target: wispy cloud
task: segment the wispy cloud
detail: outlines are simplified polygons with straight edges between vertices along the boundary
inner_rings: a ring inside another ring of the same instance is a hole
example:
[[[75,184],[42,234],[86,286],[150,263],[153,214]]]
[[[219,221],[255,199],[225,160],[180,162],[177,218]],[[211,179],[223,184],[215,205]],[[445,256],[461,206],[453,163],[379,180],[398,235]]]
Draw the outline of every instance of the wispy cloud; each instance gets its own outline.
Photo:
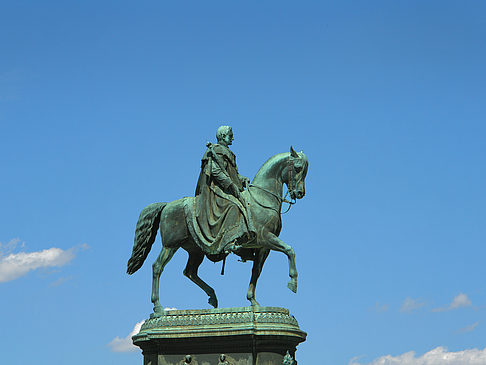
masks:
[[[72,276],[67,276],[69,277],[61,277],[56,280],[49,285],[55,287],[58,286],[59,286],[64,283],[72,279]]]
[[[471,301],[466,294],[462,293],[460,293],[455,297],[454,297],[451,303],[447,306],[433,309],[434,312],[439,312],[457,309],[460,308],[472,306],[472,302]]]
[[[19,238],[15,238],[10,240],[10,241],[6,243],[1,243],[0,241],[0,257],[2,256],[6,256],[10,254],[20,245],[20,248],[24,248],[26,243],[22,242]]]
[[[108,345],[113,352],[129,352],[138,350],[139,348],[133,345],[131,337],[140,332],[141,327],[144,321],[136,323],[133,329],[127,337],[121,338],[117,336],[111,341]]]
[[[479,324],[479,321],[478,321],[474,323],[458,330],[457,332],[460,333],[466,333],[474,331]]]
[[[388,304],[381,304],[377,302],[375,306],[375,308],[376,312],[380,312],[379,313],[388,311],[389,309],[389,308]]]
[[[356,358],[351,359],[347,365],[482,365],[486,364],[486,348],[482,350],[478,349],[471,349],[455,352],[449,352],[445,347],[438,347],[420,356],[416,356],[416,352],[412,351],[396,356],[386,355],[374,360],[371,362],[366,364],[357,362]]]
[[[81,249],[85,249],[89,246],[85,244],[65,250],[54,247],[40,251],[28,252],[24,252],[12,253],[20,243],[20,239],[15,239],[5,244],[0,244],[0,282],[5,282],[14,280],[24,275],[33,270],[51,267],[60,267],[66,265],[74,258],[76,250]],[[23,242],[20,248],[25,248]]]
[[[407,297],[402,304],[400,310],[402,312],[411,312],[420,308],[424,306],[425,303],[420,301],[417,299],[413,299],[409,297]]]

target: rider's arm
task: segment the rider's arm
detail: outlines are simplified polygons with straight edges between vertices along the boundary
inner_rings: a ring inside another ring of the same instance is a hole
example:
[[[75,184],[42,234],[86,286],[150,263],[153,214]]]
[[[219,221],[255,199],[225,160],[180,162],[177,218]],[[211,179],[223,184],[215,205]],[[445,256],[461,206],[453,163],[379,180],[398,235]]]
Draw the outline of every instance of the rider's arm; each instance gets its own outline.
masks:
[[[223,190],[227,191],[230,185],[234,184],[233,183],[231,179],[226,173],[219,165],[214,159],[211,162],[211,174],[215,181]]]
[[[238,188],[228,175],[217,162],[213,159],[211,162],[211,174],[215,181],[218,186],[224,191],[238,198],[240,194]]]

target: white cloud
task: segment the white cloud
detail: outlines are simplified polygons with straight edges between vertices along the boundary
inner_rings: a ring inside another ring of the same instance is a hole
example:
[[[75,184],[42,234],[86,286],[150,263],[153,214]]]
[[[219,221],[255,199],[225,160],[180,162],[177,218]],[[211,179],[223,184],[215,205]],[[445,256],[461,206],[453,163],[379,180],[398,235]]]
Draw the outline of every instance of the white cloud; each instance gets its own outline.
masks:
[[[456,308],[471,306],[472,304],[471,300],[468,298],[466,294],[460,293],[455,297],[450,305],[450,309],[458,309]]]
[[[407,297],[402,304],[401,308],[400,309],[401,312],[410,312],[417,309],[422,308],[420,307],[424,306],[424,303],[414,299]]]
[[[472,306],[472,302],[471,301],[466,294],[460,293],[455,297],[454,297],[451,303],[446,307],[436,308],[432,311],[438,312],[457,309],[460,308],[465,307]]]
[[[366,365],[482,365],[486,364],[486,348],[482,350],[476,349],[471,349],[455,352],[449,352],[445,347],[438,347],[420,356],[416,356],[415,352],[411,351],[398,356],[386,355],[374,360]],[[354,357],[347,365],[365,365],[365,363],[358,363]]]
[[[133,345],[131,337],[140,332],[141,327],[144,321],[136,323],[131,333],[127,336],[123,338],[118,337],[118,336],[113,339],[108,345],[112,351],[117,352],[128,352],[135,351],[139,349],[137,346]]]
[[[56,247],[34,252],[24,252],[3,254],[5,251],[5,247],[10,252],[14,249],[11,247],[16,245],[18,241],[11,245],[13,240],[7,244],[2,246],[3,252],[0,251],[0,282],[7,282],[18,278],[28,273],[29,271],[41,268],[50,267],[59,267],[65,265],[73,259],[74,255],[73,249],[65,250]]]

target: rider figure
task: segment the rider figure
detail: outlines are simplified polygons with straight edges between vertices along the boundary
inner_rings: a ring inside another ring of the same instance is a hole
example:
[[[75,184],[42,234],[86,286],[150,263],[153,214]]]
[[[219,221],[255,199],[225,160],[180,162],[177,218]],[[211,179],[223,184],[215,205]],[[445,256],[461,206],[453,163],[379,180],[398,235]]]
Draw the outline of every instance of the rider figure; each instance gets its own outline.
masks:
[[[207,149],[202,159],[201,170],[196,189],[196,209],[195,214],[200,233],[199,237],[209,249],[209,253],[216,254],[237,250],[238,246],[252,240],[256,234],[253,228],[247,209],[247,204],[241,193],[249,183],[249,179],[239,174],[236,164],[236,157],[229,147],[234,140],[232,128],[228,126],[220,126],[216,134],[218,144],[207,143]]]
[[[218,365],[230,365],[228,361],[226,360],[226,356],[225,354],[221,354],[219,358],[219,362]]]
[[[287,352],[283,359],[283,365],[295,365],[296,363],[295,361],[290,354],[288,350]]]

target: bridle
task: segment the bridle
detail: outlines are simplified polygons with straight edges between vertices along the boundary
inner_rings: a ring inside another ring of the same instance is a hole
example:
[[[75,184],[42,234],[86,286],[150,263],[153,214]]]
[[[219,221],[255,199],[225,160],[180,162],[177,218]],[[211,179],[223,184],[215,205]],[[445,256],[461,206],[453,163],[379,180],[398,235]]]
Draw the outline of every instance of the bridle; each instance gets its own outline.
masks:
[[[294,183],[292,175],[293,171],[295,176],[295,174],[291,160],[290,154],[287,160],[287,165],[289,169],[289,180],[287,186],[287,192],[283,197],[276,194],[268,190],[257,185],[250,184],[249,187],[254,187],[259,189],[271,195],[277,199],[281,208],[282,203],[286,203],[289,204],[287,210],[283,213],[270,206],[266,206],[258,201],[251,193],[250,189],[247,190],[251,196],[256,203],[265,208],[274,210],[281,215],[288,213],[290,209],[296,202],[296,198],[291,198],[290,201],[286,199],[289,192],[294,190]]]

